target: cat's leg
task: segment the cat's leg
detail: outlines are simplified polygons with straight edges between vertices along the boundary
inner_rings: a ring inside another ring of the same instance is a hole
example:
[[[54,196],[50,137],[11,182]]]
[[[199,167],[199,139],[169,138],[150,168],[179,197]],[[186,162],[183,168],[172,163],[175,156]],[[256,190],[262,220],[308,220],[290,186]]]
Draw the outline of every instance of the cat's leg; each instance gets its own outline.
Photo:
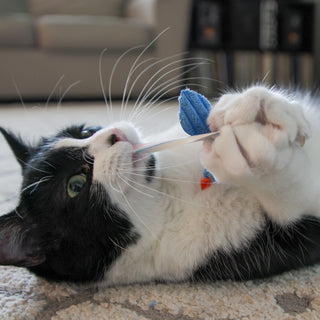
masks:
[[[311,134],[311,130],[303,114],[302,107],[297,102],[289,101],[284,95],[262,87],[253,87],[241,93],[223,95],[209,115],[208,122],[212,131],[220,131],[220,134],[213,143],[209,141],[205,142],[202,154],[202,161],[205,167],[215,175],[219,182],[231,184],[246,188],[256,196],[267,213],[273,220],[284,224],[292,222],[305,214],[319,216],[320,208],[320,194],[319,171],[310,164],[310,154],[306,153],[303,147],[305,141]]]

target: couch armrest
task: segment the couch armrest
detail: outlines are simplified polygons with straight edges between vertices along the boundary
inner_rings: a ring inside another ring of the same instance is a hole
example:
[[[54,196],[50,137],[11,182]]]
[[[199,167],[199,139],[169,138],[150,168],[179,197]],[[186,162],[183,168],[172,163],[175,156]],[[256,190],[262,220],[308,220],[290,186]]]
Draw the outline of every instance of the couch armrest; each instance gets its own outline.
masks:
[[[156,0],[128,0],[125,2],[124,11],[124,16],[130,18],[137,19],[151,25],[155,25],[155,6]]]

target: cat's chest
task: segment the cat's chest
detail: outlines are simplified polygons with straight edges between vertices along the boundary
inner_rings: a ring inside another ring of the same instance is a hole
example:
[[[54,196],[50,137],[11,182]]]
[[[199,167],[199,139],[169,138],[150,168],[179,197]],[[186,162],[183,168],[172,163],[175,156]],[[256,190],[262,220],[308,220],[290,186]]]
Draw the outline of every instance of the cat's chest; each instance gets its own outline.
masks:
[[[219,249],[225,250],[240,247],[253,237],[258,229],[262,228],[264,221],[258,203],[247,194],[234,189],[230,189],[215,184],[207,190],[191,195],[169,201],[162,211],[156,210],[153,213],[158,225],[154,225],[148,230],[142,231],[141,237],[137,243],[126,250],[106,275],[105,281],[107,284],[124,283],[135,281],[148,281],[153,279],[182,280],[190,276],[195,267],[204,263],[205,259]]]

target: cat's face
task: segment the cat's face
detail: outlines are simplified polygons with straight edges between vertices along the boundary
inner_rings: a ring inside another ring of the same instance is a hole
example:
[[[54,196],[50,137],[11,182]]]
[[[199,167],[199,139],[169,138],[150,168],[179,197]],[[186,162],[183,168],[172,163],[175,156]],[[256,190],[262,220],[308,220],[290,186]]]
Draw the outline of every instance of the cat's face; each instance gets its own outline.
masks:
[[[39,275],[58,280],[89,281],[99,280],[126,247],[138,241],[140,235],[129,213],[131,200],[137,197],[137,191],[132,186],[132,180],[141,185],[151,185],[156,172],[154,156],[138,157],[133,153],[134,145],[140,143],[140,138],[135,129],[127,124],[120,124],[113,128],[106,129],[94,127],[73,127],[63,131],[51,139],[44,139],[37,147],[29,147],[18,138],[2,129],[1,130],[22,167],[23,179],[20,200],[16,209],[0,218],[0,263],[27,267]]]

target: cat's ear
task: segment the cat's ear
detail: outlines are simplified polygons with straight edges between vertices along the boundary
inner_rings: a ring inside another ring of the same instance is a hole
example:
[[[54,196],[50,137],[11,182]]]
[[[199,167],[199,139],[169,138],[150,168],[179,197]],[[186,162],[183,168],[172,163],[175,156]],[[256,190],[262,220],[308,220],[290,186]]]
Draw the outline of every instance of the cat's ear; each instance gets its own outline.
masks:
[[[0,217],[0,265],[12,265],[22,267],[30,267],[38,265],[45,261],[45,255],[41,248],[39,239],[29,230],[23,227],[23,221],[14,210],[12,212]]]
[[[4,128],[0,127],[0,132],[2,133],[10,147],[14,154],[16,159],[23,169],[25,165],[26,164],[31,152],[31,147],[24,143],[22,139],[9,131],[5,130]]]

